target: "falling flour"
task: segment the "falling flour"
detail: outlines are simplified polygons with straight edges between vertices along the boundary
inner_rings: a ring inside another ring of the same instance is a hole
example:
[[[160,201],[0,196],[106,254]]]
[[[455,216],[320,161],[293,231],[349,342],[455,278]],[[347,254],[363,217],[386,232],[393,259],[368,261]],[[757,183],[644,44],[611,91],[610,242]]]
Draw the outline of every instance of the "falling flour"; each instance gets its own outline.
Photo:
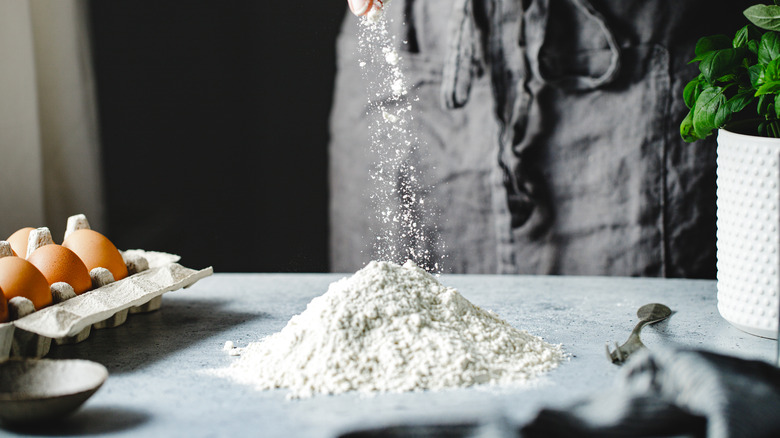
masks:
[[[402,266],[391,262],[371,262],[352,276],[332,283],[325,294],[313,299],[302,313],[293,317],[281,331],[242,348],[225,347],[240,357],[227,368],[215,371],[219,375],[261,390],[288,388],[288,398],[304,398],[319,394],[336,394],[352,391],[367,393],[435,390],[486,384],[524,383],[557,366],[564,356],[561,346],[548,344],[538,337],[514,328],[494,314],[471,303],[456,290],[442,285],[436,278],[410,261]]]
[[[404,72],[399,50],[405,42],[398,41],[390,31],[390,22],[385,13],[391,2],[384,0],[382,9],[372,9],[368,16],[361,18],[358,38],[359,62],[368,92],[367,116],[369,120],[370,144],[366,148],[373,154],[374,165],[369,174],[370,183],[367,187],[374,211],[375,227],[371,230],[371,259],[392,261],[402,263],[407,260],[412,260],[430,272],[441,272],[445,253],[444,244],[438,237],[439,216],[432,203],[425,203],[431,189],[425,185],[420,163],[424,161],[425,153],[422,142],[415,133],[413,105],[418,99],[411,95]]]

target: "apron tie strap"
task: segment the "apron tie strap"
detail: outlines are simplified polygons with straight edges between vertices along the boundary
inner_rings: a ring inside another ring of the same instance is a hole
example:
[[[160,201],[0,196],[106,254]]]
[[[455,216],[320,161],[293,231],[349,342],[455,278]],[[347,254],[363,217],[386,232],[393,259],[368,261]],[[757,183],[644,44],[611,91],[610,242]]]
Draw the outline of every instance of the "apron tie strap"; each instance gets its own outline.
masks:
[[[474,18],[473,0],[455,0],[453,4],[453,10],[450,33],[452,37],[443,70],[442,87],[441,91],[442,103],[445,108],[452,109],[463,107],[468,101],[473,80],[480,72],[478,49],[478,40]]]

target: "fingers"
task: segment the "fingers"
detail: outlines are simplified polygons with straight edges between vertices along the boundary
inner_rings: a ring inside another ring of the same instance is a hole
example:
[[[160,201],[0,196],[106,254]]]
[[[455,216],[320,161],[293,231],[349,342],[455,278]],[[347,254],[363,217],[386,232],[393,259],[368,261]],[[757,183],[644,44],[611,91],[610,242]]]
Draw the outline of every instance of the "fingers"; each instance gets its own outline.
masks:
[[[357,16],[362,16],[367,14],[373,5],[373,0],[347,0],[350,9],[353,14]]]

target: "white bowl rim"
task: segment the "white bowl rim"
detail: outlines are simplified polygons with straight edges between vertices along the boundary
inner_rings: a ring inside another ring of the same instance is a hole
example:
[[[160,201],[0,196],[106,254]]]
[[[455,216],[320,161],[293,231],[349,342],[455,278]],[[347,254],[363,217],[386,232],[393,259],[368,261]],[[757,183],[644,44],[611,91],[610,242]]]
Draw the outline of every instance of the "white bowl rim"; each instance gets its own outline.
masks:
[[[69,391],[53,391],[47,394],[22,392],[0,392],[0,401],[5,402],[19,402],[41,400],[74,396],[96,390],[104,384],[109,375],[108,370],[101,364],[96,362],[83,359],[53,359],[37,358],[33,359],[28,358],[24,359],[10,359],[3,363],[13,363],[36,362],[37,364],[46,366],[55,362],[64,363],[79,367],[88,369],[92,374],[91,382],[83,388]]]

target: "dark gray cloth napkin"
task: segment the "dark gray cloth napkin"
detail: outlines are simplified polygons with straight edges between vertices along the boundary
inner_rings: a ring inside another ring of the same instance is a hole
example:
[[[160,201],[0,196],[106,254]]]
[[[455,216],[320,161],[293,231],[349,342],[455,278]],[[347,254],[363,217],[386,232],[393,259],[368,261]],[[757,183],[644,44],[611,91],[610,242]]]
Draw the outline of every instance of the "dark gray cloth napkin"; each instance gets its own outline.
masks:
[[[543,408],[532,421],[519,429],[509,424],[502,418],[480,424],[471,423],[440,425],[406,425],[344,434],[343,438],[442,437],[484,438],[589,437],[706,437],[710,438],[767,437],[780,437],[780,370],[769,363],[755,360],[747,360],[699,350],[658,349],[638,351],[624,366],[614,387],[567,407],[559,409]]]
[[[645,350],[639,353],[626,364],[615,387],[601,395],[585,400],[566,409],[543,409],[534,420],[521,429],[522,438],[563,436],[600,437],[705,436],[711,438],[780,436],[780,370],[766,362],[740,359],[710,352],[690,350],[663,349],[653,351]]]

